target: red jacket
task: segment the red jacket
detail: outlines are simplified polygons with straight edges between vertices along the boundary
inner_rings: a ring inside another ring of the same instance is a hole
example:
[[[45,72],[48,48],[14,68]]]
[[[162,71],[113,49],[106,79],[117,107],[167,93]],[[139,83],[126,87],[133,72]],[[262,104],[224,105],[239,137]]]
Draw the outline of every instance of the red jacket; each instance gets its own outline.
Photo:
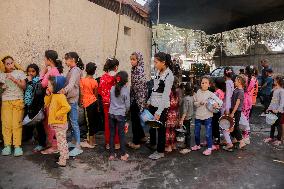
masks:
[[[99,89],[98,87],[98,92],[102,97],[104,105],[105,104],[110,104],[110,91],[113,85],[114,86],[116,84],[115,77],[110,75],[107,73],[106,73],[100,78]]]

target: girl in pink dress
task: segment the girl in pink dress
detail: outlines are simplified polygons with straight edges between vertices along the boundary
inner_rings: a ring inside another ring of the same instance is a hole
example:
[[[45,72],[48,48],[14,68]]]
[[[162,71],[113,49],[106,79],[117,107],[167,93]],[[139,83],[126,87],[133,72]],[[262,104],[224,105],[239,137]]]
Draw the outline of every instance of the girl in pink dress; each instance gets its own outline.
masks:
[[[257,80],[254,75],[254,70],[252,66],[247,66],[245,69],[246,82],[246,86],[244,96],[244,103],[243,107],[242,112],[246,120],[247,118],[248,122],[250,117],[250,112],[252,108],[253,95],[255,88],[255,87]],[[245,142],[246,140],[246,143],[249,143],[249,128],[247,128],[247,129],[243,131],[243,136]]]
[[[45,51],[45,57],[44,62],[45,60],[45,66],[42,70],[40,74],[40,78],[43,89],[47,89],[49,77],[54,76],[61,76],[59,75],[63,72],[63,68],[62,63],[58,58],[58,55],[56,51],[52,50],[49,50]],[[43,154],[51,154],[57,152],[57,143],[54,129],[48,125],[48,108],[46,108],[45,111],[44,127],[50,147],[43,151],[40,152]]]

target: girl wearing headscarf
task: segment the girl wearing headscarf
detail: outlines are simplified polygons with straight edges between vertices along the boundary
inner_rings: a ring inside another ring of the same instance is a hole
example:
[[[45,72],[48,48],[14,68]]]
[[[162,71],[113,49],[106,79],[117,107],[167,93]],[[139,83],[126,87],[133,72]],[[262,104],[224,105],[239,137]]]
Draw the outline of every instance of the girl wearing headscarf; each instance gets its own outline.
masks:
[[[144,142],[146,142],[145,134],[142,126],[141,125],[140,118],[140,114],[143,110],[143,108],[146,102],[147,94],[147,90],[146,79],[144,69],[144,63],[142,54],[139,52],[133,52],[130,57],[130,61],[132,66],[131,75],[131,87],[130,91],[131,105],[130,109],[131,111],[131,116],[132,128],[133,138],[132,142],[129,142],[128,145],[131,148],[136,149],[140,148],[140,144]]]

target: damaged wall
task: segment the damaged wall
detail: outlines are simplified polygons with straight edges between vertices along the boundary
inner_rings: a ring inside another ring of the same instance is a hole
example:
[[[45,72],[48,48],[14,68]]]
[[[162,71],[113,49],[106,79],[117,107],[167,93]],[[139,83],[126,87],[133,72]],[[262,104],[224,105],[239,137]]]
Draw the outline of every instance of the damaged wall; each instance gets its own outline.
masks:
[[[7,1],[2,1],[0,5],[0,35],[0,57],[8,54],[12,55],[19,63],[25,67],[32,62],[42,66],[43,65],[44,51],[48,49],[55,49],[59,54],[61,60],[65,53],[71,51],[77,51],[85,64],[92,60],[98,64],[98,76],[102,73],[103,65],[107,57],[114,55],[115,44],[116,40],[118,21],[118,15],[114,12],[86,0],[27,0],[23,1],[17,0],[11,0]],[[117,57],[121,63],[120,70],[125,70],[130,71],[129,55],[134,51],[141,51],[144,56],[146,67],[146,73],[149,73],[151,50],[151,28],[131,20],[128,16],[122,15],[119,31],[119,36],[117,52]]]

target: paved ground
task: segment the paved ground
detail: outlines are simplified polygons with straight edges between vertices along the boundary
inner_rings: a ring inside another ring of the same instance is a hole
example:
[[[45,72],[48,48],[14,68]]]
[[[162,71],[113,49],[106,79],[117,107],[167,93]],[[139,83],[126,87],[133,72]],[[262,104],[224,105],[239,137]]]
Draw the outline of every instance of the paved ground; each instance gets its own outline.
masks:
[[[201,152],[192,152],[188,155],[181,155],[175,152],[166,155],[166,157],[157,161],[151,161],[146,157],[152,152],[144,146],[138,151],[129,150],[130,158],[129,162],[116,161],[108,162],[108,154],[102,147],[103,136],[98,136],[100,146],[94,150],[87,150],[81,155],[75,159],[70,160],[67,167],[57,169],[52,167],[55,157],[54,155],[45,156],[31,153],[32,144],[24,144],[25,156],[17,158],[0,156],[0,188],[6,189],[13,188],[31,188],[35,189],[48,188],[66,188],[70,189],[85,188],[189,188],[196,188],[200,189],[207,188],[213,189],[232,188],[255,188],[259,189],[266,188],[284,188],[284,151],[283,146],[276,148],[271,145],[262,143],[262,139],[268,134],[269,129],[265,125],[265,119],[257,116],[260,110],[256,110],[253,116],[252,123],[252,143],[244,150],[237,150],[232,153],[223,151],[215,152],[212,156],[208,157],[201,155]]]

